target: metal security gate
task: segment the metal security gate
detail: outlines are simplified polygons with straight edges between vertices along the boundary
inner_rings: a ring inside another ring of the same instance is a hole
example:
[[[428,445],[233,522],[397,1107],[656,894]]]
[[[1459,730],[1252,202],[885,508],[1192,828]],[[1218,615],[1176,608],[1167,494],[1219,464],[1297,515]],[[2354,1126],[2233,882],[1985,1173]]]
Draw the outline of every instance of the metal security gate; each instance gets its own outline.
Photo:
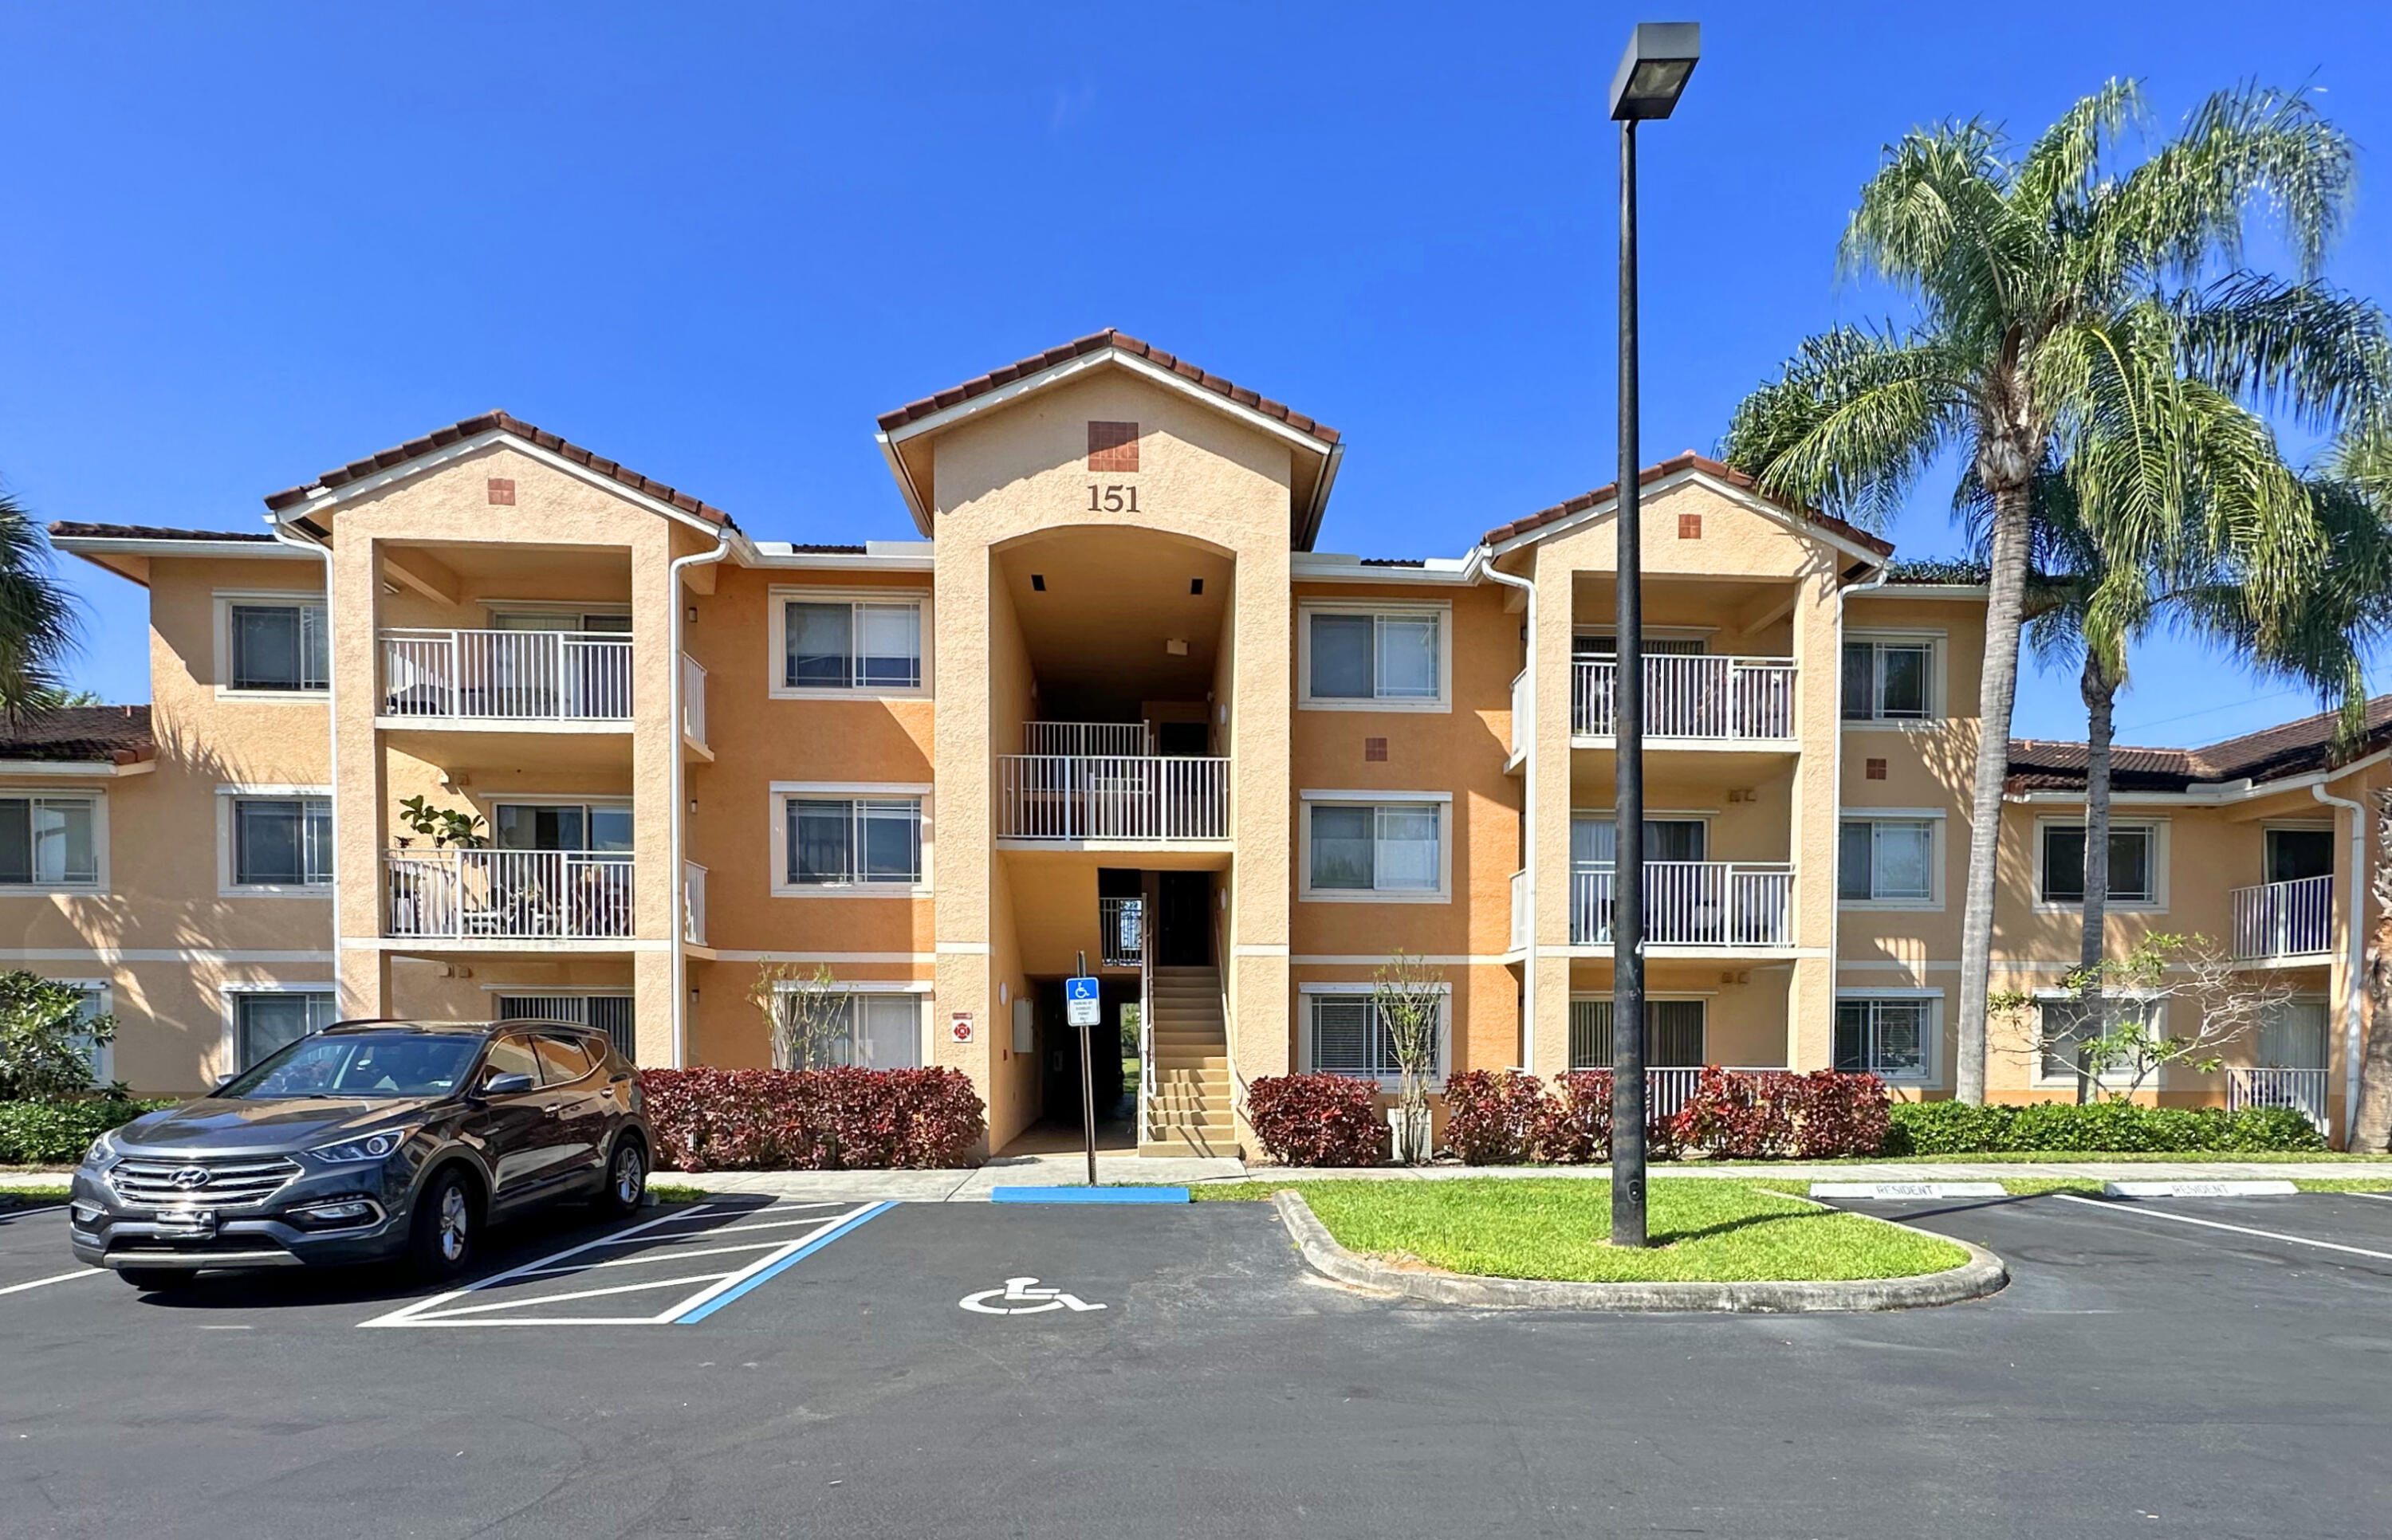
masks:
[[[498,996],[496,1005],[500,1018],[558,1021],[601,1028],[622,1056],[636,1063],[633,997],[626,992],[610,994]]]

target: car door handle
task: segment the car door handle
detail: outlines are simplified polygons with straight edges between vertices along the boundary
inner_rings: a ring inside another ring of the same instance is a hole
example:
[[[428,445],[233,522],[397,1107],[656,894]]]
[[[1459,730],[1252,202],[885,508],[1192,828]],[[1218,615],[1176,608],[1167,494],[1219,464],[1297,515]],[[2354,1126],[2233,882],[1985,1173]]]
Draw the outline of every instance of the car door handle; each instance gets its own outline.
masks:
[[[547,1115],[552,1117],[559,1115],[564,1104],[559,1103],[544,1105],[542,1111]]]

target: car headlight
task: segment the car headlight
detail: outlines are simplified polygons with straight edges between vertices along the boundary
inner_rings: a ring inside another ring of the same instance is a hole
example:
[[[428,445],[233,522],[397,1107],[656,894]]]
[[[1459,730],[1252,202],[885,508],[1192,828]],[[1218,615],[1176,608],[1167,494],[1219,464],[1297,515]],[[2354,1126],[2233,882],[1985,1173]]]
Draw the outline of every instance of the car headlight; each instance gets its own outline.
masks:
[[[317,1159],[332,1163],[384,1159],[398,1149],[413,1131],[410,1128],[387,1131],[312,1148],[306,1152]]]
[[[114,1159],[118,1152],[118,1143],[113,1130],[99,1134],[89,1147],[84,1158],[84,1164],[95,1168],[104,1167]]]

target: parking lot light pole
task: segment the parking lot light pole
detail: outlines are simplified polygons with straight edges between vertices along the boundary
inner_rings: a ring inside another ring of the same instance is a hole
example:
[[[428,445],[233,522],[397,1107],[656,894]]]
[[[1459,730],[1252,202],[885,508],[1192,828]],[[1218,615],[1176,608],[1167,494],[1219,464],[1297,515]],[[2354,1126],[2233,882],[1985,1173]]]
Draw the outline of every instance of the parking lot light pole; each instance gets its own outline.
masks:
[[[1636,131],[1638,122],[1669,118],[1699,56],[1699,25],[1689,23],[1638,23],[1614,78],[1610,117],[1620,124],[1620,216],[1618,268],[1618,458],[1616,488],[1616,627],[1614,688],[1616,790],[1612,908],[1613,958],[1611,1244],[1641,1248],[1646,1245],[1646,1094],[1643,890],[1644,863],[1643,705],[1638,345]]]

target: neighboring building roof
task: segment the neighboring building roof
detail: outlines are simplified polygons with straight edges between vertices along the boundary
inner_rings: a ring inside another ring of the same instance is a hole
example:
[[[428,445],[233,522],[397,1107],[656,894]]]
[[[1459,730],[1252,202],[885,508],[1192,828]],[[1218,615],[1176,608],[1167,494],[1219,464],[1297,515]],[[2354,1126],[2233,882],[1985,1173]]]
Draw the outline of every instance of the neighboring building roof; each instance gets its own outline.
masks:
[[[47,527],[52,539],[106,539],[140,541],[278,543],[270,533],[207,530],[146,525],[101,524],[60,521],[51,523]]]
[[[1692,470],[1728,483],[1879,556],[1892,557],[1893,545],[1843,520],[1758,492],[1753,477],[1693,451],[1687,451],[1641,471],[1638,479],[1641,486]],[[1485,544],[1497,545],[1592,510],[1614,499],[1618,487],[1616,482],[1488,531],[1483,537]]]
[[[1278,420],[1331,446],[1340,442],[1338,431],[1114,329],[1106,329],[995,369],[880,415],[876,421],[882,432],[890,432],[1019,380],[1094,352],[1113,348],[1139,357],[1244,407]]]
[[[105,761],[122,765],[150,759],[156,754],[149,705],[58,707],[34,715],[13,728],[0,719],[0,760],[46,761]]]
[[[2112,783],[2114,790],[2179,792],[2195,786],[2247,780],[2261,783],[2328,769],[2352,756],[2334,752],[2339,714],[2327,711],[2197,748],[2112,747]],[[2086,747],[2082,742],[2013,739],[2009,746],[2009,784],[2013,790],[2079,790],[2085,785]],[[2360,754],[2392,744],[2392,693],[2370,700]]]
[[[410,461],[461,441],[495,431],[517,437],[644,495],[719,525],[732,523],[724,511],[665,484],[659,483],[501,411],[492,411],[460,421],[377,454],[323,473],[312,482],[268,495],[264,500],[268,509],[278,511],[304,502],[317,494]]]

